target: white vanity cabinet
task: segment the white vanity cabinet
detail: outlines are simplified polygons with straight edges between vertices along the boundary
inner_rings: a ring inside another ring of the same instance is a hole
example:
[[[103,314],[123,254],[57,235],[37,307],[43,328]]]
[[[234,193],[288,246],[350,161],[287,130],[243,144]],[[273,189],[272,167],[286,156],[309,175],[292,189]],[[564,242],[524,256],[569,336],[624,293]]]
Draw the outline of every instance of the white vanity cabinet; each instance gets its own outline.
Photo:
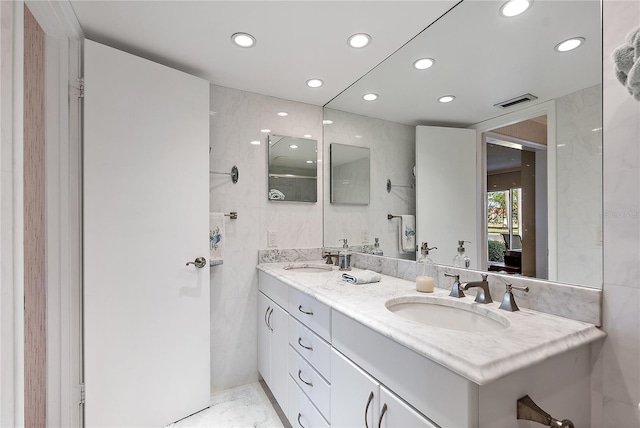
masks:
[[[332,426],[339,427],[417,427],[438,428],[436,426],[376,380],[361,369],[334,348],[331,353],[332,381],[331,401],[332,411]]]
[[[542,408],[558,419],[571,419],[576,426],[590,426],[590,364],[589,341],[551,354],[541,361],[525,364],[514,370],[512,364],[522,358],[530,359],[528,354],[521,353],[508,358],[493,357],[497,368],[504,367],[504,374],[486,382],[476,382],[452,369],[465,355],[447,354],[451,361],[437,362],[414,349],[399,343],[394,337],[397,332],[380,325],[379,319],[363,317],[358,300],[354,299],[352,308],[343,304],[331,306],[303,292],[305,284],[291,286],[260,270],[259,316],[259,370],[293,427],[445,427],[492,428],[533,427],[532,422],[517,421],[516,404],[519,398],[528,395]],[[498,332],[481,337],[489,347],[505,346],[505,339]],[[469,340],[468,336],[442,331],[450,340]],[[344,299],[342,284],[337,283],[332,299]],[[542,333],[532,328],[521,332],[533,340]],[[520,317],[533,323],[536,314],[523,312]],[[554,343],[550,341],[535,350],[542,352]],[[311,283],[310,293],[321,294]],[[460,345],[455,352],[465,353],[467,349]],[[423,343],[417,342],[413,345],[419,348]],[[325,288],[332,284],[324,281]],[[360,317],[352,317],[352,311]]]
[[[286,412],[289,385],[287,381],[288,367],[287,361],[288,337],[288,324],[289,314],[273,299],[282,301],[282,296],[286,295],[287,285],[268,277],[260,281],[261,286],[258,295],[258,370],[281,407]]]

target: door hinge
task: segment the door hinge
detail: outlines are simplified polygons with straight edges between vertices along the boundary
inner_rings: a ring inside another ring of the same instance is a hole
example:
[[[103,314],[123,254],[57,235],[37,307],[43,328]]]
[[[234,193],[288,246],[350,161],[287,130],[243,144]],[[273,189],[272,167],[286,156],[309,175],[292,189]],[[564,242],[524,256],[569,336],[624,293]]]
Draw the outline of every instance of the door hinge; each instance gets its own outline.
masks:
[[[79,387],[79,404],[85,404],[85,384],[80,384]]]
[[[84,79],[82,78],[77,78],[72,84],[70,89],[72,94],[77,97],[80,98],[84,98],[85,89],[84,86]]]

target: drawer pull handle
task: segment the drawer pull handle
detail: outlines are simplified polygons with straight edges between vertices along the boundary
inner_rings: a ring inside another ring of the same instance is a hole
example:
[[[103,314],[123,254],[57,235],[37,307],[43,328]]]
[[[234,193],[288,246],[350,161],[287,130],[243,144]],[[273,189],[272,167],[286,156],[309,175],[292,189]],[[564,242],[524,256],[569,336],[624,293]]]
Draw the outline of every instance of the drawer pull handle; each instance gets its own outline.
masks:
[[[312,311],[306,312],[308,311],[303,310],[301,305],[300,304],[298,310],[304,314],[313,316],[313,312]]]
[[[301,338],[298,339],[298,344],[302,347],[308,350],[313,351],[313,348],[311,346],[307,346],[303,344],[302,345]]]
[[[299,370],[298,373],[298,377],[300,380],[301,381],[305,384],[311,387],[313,387],[313,384],[310,382],[308,382],[301,378],[301,370]]]
[[[382,421],[385,414],[387,410],[387,407],[386,402],[382,407],[380,415],[379,420],[378,428],[381,428],[382,424]]]
[[[368,411],[374,397],[374,396],[373,392],[370,392],[370,393],[365,410],[365,428],[369,428],[368,423]]]
[[[269,323],[267,319],[267,315],[268,315],[270,308],[271,310],[270,305],[266,310],[265,312],[264,319],[266,325],[270,330],[270,326]]]
[[[271,317],[273,313],[274,309],[275,308],[271,308],[267,319],[269,328],[273,333],[273,328],[271,324]]]
[[[297,419],[298,423],[300,427],[305,428],[302,424],[300,418],[301,420],[301,415],[302,417],[301,413],[299,413]]]

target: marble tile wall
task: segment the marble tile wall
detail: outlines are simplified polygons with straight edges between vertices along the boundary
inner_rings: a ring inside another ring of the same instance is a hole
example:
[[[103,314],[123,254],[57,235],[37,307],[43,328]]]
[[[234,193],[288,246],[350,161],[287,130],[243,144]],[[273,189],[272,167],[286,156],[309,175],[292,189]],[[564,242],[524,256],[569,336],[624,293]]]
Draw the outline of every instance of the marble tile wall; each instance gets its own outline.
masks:
[[[330,119],[334,123],[324,126],[325,141],[324,158],[329,160],[329,143],[337,143],[370,148],[371,162],[370,205],[346,205],[326,203],[324,217],[324,244],[329,247],[340,245],[338,239],[347,238],[351,246],[367,245],[362,240],[362,230],[368,233],[368,244],[372,246],[375,236],[379,238],[381,248],[386,256],[415,259],[415,254],[399,254],[398,219],[388,220],[387,215],[415,214],[415,191],[410,188],[392,188],[391,192],[387,193],[386,180],[390,178],[393,184],[408,185],[414,183],[412,171],[415,161],[415,127],[348,113],[332,109],[324,109],[325,119]],[[328,185],[324,192],[324,201],[330,201]],[[324,173],[329,175],[329,165],[325,164]]]
[[[600,288],[602,284],[602,85],[596,85],[556,99],[557,147],[557,214],[558,224],[557,251],[558,281],[585,285]]]
[[[277,235],[277,248],[317,248],[322,246],[323,213],[321,197],[317,203],[299,203],[267,200],[267,149],[265,128],[276,134],[298,137],[308,134],[318,141],[318,153],[322,155],[322,107],[314,106],[212,85],[210,90],[211,96],[210,136],[211,140],[210,167],[213,171],[227,172],[235,164],[239,170],[239,181],[234,185],[228,175],[210,175],[210,211],[216,212],[238,211],[237,221],[226,218],[226,236],[224,265],[211,267],[211,391],[215,392],[258,380],[257,363],[257,273],[255,268],[259,248],[267,248],[267,231],[275,231]],[[321,167],[318,173],[318,195],[322,195],[323,172]],[[276,115],[281,111],[289,113],[285,118]],[[262,141],[260,145],[249,144],[255,140]]]
[[[603,300],[603,329],[609,334],[604,343],[592,346],[592,427],[640,427],[640,205],[640,102],[633,99],[616,79],[610,57],[612,50],[623,44],[627,33],[640,25],[640,1],[628,1],[605,0],[603,4],[603,86],[604,90],[603,109],[604,165],[603,175],[604,187],[604,277]]]

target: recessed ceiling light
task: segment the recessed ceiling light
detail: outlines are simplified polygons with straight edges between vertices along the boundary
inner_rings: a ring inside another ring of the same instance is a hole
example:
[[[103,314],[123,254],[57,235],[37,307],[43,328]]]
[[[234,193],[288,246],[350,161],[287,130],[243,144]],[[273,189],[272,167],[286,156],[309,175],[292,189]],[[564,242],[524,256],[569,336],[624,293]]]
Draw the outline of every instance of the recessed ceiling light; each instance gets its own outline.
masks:
[[[247,33],[245,33],[239,32],[239,33],[232,34],[231,39],[236,45],[240,47],[247,48],[252,47],[256,42],[255,38],[251,35]]]
[[[366,46],[370,43],[371,39],[371,38],[368,34],[362,33],[352,34],[348,39],[348,43],[351,47],[356,48],[362,48]]]
[[[314,162],[311,160],[307,160],[306,162],[307,164],[311,164]]]
[[[442,103],[447,103],[452,102],[455,98],[455,96],[451,95],[447,95],[439,98],[438,101]]]
[[[259,145],[262,143],[258,140],[254,140],[250,142],[250,144],[255,145]]]
[[[354,137],[358,139],[363,137],[360,135],[355,135]]]
[[[532,0],[510,0],[504,3],[500,9],[500,14],[506,17],[513,17],[519,15],[523,13],[531,6]]]
[[[269,133],[272,131],[269,129],[265,128],[260,130],[262,131],[260,132],[265,133]]]
[[[373,101],[377,99],[378,97],[378,95],[374,93],[369,93],[364,95],[363,94],[363,99],[367,101]]]
[[[576,37],[564,41],[555,46],[555,50],[559,52],[567,52],[575,49],[581,45],[585,40],[583,37]]]
[[[326,125],[332,124],[333,122],[332,120],[326,119],[324,121],[323,119],[323,124]]]
[[[413,65],[416,69],[421,70],[427,69],[433,66],[435,62],[433,59],[429,58],[423,58],[416,60],[413,64]]]
[[[306,138],[310,138],[313,136],[310,134],[306,134],[302,137]]]
[[[295,144],[292,144],[288,146],[292,149],[297,149],[299,146]]]
[[[286,112],[278,112],[277,115],[283,117],[289,116],[288,115],[288,113]]]
[[[312,88],[317,88],[323,85],[324,82],[320,79],[314,78],[307,80],[306,85]]]

